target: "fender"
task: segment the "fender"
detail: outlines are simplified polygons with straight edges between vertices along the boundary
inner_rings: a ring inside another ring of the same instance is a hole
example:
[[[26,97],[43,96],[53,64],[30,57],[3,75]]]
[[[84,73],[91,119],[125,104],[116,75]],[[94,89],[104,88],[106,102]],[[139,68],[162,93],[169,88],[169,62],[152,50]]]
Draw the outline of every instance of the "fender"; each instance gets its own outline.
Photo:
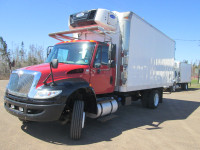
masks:
[[[81,78],[70,78],[68,79],[55,81],[56,85],[54,86],[47,85],[42,87],[43,91],[44,89],[49,90],[62,90],[62,93],[58,96],[53,99],[57,102],[55,103],[62,103],[67,105],[64,107],[69,109],[73,107],[74,100],[79,99],[83,100],[85,103],[86,108],[86,112],[94,113],[97,114],[97,106],[96,95],[93,88],[89,86],[89,83],[83,79]]]

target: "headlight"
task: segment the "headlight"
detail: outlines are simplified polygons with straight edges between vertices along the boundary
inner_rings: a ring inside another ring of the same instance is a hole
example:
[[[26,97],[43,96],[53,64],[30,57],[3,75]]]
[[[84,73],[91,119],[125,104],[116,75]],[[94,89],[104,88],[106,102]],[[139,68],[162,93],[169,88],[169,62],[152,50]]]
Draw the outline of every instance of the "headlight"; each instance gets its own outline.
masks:
[[[50,91],[46,90],[40,90],[42,91],[37,91],[37,92],[34,97],[36,99],[43,99],[50,98],[54,97],[58,95],[63,91],[61,90]]]

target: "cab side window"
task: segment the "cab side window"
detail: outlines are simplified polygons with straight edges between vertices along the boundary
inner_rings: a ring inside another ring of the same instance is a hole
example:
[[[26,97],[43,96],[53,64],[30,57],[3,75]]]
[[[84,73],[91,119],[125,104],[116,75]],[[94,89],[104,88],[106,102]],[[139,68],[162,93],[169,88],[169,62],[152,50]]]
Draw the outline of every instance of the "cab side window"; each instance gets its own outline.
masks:
[[[108,45],[107,47],[106,45],[102,47],[102,59],[101,64],[104,65],[108,65],[108,60],[109,62],[108,55]]]
[[[108,46],[106,45],[99,45],[97,51],[94,63],[94,67],[96,67],[102,65],[108,65],[109,60],[108,57]]]

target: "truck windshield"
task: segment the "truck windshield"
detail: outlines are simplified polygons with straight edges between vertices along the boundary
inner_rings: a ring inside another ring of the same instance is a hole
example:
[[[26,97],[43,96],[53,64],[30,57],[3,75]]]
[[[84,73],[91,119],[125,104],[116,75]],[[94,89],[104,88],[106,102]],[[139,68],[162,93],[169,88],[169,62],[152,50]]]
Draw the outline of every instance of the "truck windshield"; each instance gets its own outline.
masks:
[[[58,62],[62,63],[71,64],[87,65],[90,64],[90,63],[92,56],[96,43],[86,42],[75,42],[73,43],[67,43],[63,44],[55,45],[49,55],[46,61],[47,63],[52,61],[52,59],[58,59]]]

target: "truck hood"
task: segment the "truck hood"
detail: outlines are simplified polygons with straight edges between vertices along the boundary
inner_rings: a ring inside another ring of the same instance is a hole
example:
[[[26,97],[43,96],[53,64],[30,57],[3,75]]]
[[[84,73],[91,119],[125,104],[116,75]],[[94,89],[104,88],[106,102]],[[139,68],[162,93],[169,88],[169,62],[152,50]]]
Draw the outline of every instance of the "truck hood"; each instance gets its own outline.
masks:
[[[84,71],[90,68],[89,67],[89,65],[79,65],[69,64],[59,63],[58,68],[54,69],[55,68],[52,68],[54,79],[55,81],[60,80],[71,78],[73,78],[73,74],[68,75],[68,72],[76,69],[83,69],[83,73],[82,74],[84,74],[86,72],[90,73],[89,72],[89,70],[88,71]],[[39,86],[43,85],[43,81],[46,79],[50,72],[50,67],[49,63],[45,63],[43,64],[37,65],[25,67],[26,68],[21,68],[24,70],[29,70],[41,72],[41,76],[39,81],[37,85],[38,88]],[[51,77],[49,77],[49,80],[48,78],[47,83],[52,82]],[[77,73],[75,76],[77,77]],[[80,76],[81,73],[79,73]]]

